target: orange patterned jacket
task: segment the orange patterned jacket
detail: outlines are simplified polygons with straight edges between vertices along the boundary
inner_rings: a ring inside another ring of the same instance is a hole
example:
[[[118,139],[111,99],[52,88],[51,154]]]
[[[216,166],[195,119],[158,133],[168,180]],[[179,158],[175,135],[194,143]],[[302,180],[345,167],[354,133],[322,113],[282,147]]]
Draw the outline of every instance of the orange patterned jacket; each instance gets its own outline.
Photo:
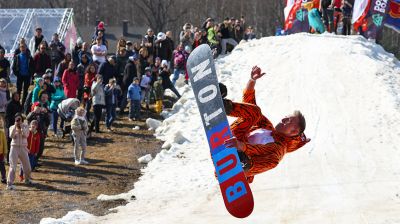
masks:
[[[307,143],[307,139],[303,132],[302,135],[294,137],[287,137],[280,134],[276,132],[274,127],[270,121],[264,116],[258,121],[256,125],[251,128],[249,133],[257,129],[263,128],[272,131],[271,135],[275,141],[270,143],[264,144],[258,144],[254,145],[247,142],[244,142],[243,152],[249,157],[251,164],[251,168],[245,173],[250,184],[253,180],[255,175],[272,169],[277,166],[282,159],[285,154],[294,151],[298,149]],[[255,90],[247,91],[245,90],[243,94],[243,102],[252,104],[256,105],[255,98]]]

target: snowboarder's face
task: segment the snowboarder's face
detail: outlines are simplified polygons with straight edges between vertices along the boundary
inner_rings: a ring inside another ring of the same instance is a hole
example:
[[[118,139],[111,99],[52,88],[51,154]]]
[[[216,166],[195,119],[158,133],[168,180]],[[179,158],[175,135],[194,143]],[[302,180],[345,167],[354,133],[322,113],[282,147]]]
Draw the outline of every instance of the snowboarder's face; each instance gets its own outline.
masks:
[[[281,120],[281,122],[277,124],[275,128],[277,132],[282,134],[288,137],[293,137],[298,135],[300,131],[299,123],[299,119],[297,116],[293,115],[289,115]]]

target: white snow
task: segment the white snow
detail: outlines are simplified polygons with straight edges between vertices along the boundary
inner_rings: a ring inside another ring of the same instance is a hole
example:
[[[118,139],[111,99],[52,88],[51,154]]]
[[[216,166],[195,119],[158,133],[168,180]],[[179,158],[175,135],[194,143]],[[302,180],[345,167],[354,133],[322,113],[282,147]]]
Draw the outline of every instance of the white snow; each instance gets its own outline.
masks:
[[[138,160],[139,163],[147,164],[148,163],[153,159],[151,155],[152,154],[147,154],[147,155],[140,157]]]
[[[240,102],[242,91],[249,77],[252,66],[259,65],[267,74],[257,82],[256,89],[257,102],[266,116],[275,124],[286,115],[299,108],[307,119],[306,136],[312,139],[307,145],[295,152],[286,155],[277,168],[256,176],[251,186],[255,201],[253,214],[243,220],[232,217],[225,209],[214,173],[207,142],[193,94],[189,86],[178,89],[183,95],[171,112],[163,113],[166,118],[156,130],[156,137],[166,142],[164,148],[143,170],[143,175],[131,191],[119,196],[129,201],[128,205],[115,208],[116,212],[100,217],[90,217],[85,220],[75,219],[77,223],[258,223],[294,223],[298,224],[321,223],[327,224],[346,223],[400,223],[400,148],[398,144],[400,137],[400,62],[391,55],[385,52],[381,47],[358,36],[343,37],[327,34],[319,35],[298,34],[289,36],[271,37],[238,45],[231,54],[216,61],[219,80],[228,86],[228,97]],[[65,218],[50,223],[68,223],[73,221]],[[134,195],[137,200],[129,200]]]

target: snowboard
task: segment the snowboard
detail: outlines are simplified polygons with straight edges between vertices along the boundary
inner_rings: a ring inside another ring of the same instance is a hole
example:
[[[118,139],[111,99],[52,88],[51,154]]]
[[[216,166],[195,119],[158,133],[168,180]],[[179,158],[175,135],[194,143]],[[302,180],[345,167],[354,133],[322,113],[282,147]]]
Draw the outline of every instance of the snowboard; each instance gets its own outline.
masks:
[[[190,55],[187,62],[187,70],[189,75],[190,81],[197,103],[203,123],[211,153],[212,160],[215,167],[216,173],[220,188],[226,208],[231,215],[238,218],[244,218],[248,216],[252,213],[254,205],[253,196],[240,162],[236,148],[226,148],[223,143],[226,140],[233,137],[230,128],[224,108],[219,86],[211,49],[207,44],[203,44],[194,49]]]

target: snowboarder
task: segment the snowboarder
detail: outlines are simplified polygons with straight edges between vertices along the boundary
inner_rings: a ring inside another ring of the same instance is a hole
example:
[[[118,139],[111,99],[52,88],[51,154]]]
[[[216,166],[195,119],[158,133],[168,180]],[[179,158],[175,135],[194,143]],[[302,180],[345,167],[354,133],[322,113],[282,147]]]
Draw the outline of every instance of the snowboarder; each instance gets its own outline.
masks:
[[[223,99],[227,116],[237,117],[236,121],[230,125],[232,132],[235,137],[229,139],[224,142],[225,146],[229,148],[236,147],[248,181],[250,183],[254,180],[254,175],[267,171],[277,166],[286,153],[295,151],[311,140],[305,137],[304,131],[306,126],[305,118],[300,111],[296,111],[292,114],[282,119],[282,121],[274,127],[270,121],[261,113],[261,109],[257,105],[255,99],[255,92],[254,88],[257,79],[261,78],[264,74],[259,67],[254,66],[252,70],[250,78],[244,91],[242,103],[233,102],[227,99]],[[226,87],[220,83],[220,88],[222,97],[227,95]]]

